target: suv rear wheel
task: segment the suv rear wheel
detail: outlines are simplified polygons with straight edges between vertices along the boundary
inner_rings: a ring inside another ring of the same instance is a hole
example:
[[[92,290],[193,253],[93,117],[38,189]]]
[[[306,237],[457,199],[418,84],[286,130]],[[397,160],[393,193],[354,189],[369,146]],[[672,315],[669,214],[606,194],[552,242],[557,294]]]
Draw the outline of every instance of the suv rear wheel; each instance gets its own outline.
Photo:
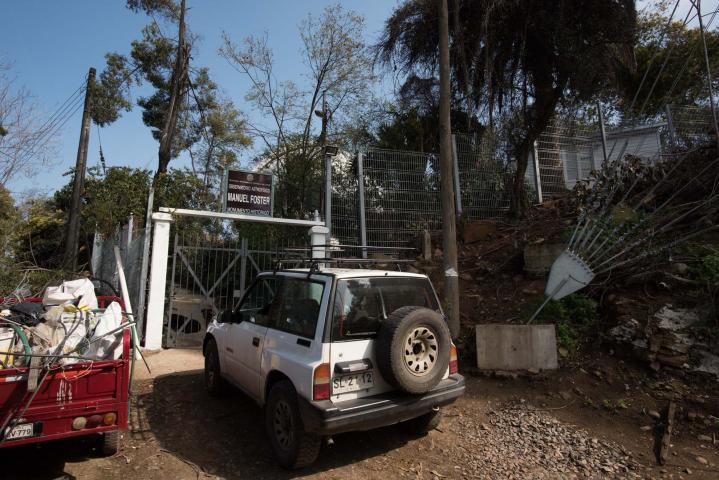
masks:
[[[378,332],[376,352],[378,367],[383,377],[394,386],[410,394],[420,394],[428,392],[438,384],[448,368],[451,342],[449,330],[443,317],[438,313],[427,308],[414,306],[405,306],[394,311],[382,324]]]
[[[291,382],[283,380],[272,386],[265,407],[265,425],[268,437],[278,463],[285,468],[295,469],[304,467],[313,463],[319,455],[322,437],[305,432],[300,415],[297,400],[297,394]]]

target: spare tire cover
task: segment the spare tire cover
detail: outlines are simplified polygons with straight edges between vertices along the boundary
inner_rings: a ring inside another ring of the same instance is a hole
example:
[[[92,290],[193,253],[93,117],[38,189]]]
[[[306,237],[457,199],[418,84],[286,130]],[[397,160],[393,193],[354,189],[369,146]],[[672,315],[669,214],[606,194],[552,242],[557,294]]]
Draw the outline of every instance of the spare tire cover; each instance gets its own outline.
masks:
[[[380,373],[387,382],[406,393],[417,394],[426,393],[437,385],[445,374],[449,364],[451,337],[448,327],[442,315],[430,309],[416,306],[405,306],[394,311],[381,325],[377,334],[375,356]]]

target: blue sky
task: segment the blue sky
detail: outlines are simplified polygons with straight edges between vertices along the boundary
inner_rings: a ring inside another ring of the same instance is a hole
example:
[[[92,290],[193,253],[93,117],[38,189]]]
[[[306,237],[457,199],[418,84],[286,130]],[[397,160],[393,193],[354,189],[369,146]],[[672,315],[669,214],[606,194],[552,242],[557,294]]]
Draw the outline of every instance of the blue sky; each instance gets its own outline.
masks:
[[[3,14],[0,18],[0,61],[13,63],[12,75],[33,94],[41,111],[49,115],[82,83],[90,66],[102,70],[105,52],[129,53],[130,41],[140,37],[141,28],[149,22],[148,17],[128,11],[123,0],[27,1],[4,2]],[[301,62],[298,24],[309,13],[319,15],[323,8],[333,2],[325,0],[268,0],[264,2],[251,2],[244,0],[188,0],[187,22],[193,33],[201,37],[196,49],[194,65],[209,67],[213,79],[248,116],[252,116],[251,108],[243,100],[248,88],[247,81],[218,55],[222,32],[227,31],[237,42],[249,35],[258,35],[267,32],[274,51],[278,78],[299,81],[303,66]],[[136,107],[114,124],[100,130],[102,146],[108,166],[125,165],[155,169],[157,159],[157,144],[141,120],[141,109]],[[18,177],[7,186],[18,196],[24,193],[49,193],[68,182],[70,178],[62,176],[75,162],[81,117],[80,111],[67,123],[57,138],[55,162],[45,166],[30,178]],[[374,42],[397,0],[343,0],[342,5],[366,16],[367,42]],[[99,165],[99,148],[97,127],[93,126],[89,148],[88,165]],[[170,164],[181,165],[183,160]]]

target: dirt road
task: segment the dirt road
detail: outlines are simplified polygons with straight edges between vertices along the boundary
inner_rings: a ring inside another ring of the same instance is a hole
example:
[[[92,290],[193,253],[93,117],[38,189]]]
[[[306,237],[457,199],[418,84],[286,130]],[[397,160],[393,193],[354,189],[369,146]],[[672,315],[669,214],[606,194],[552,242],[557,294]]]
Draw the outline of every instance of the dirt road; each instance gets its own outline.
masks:
[[[0,478],[56,478],[61,474],[80,479],[184,479],[217,478],[281,479],[288,478],[330,479],[557,478],[719,478],[719,446],[694,441],[695,431],[679,427],[669,464],[663,467],[654,466],[652,431],[641,427],[652,424],[651,418],[641,413],[648,400],[634,401],[622,413],[594,407],[586,403],[597,378],[558,374],[530,379],[493,379],[469,376],[467,395],[446,410],[440,429],[420,438],[409,437],[396,427],[335,436],[333,444],[325,447],[317,464],[306,470],[288,473],[274,464],[264,435],[261,410],[237,391],[219,399],[208,397],[202,388],[201,357],[197,351],[167,351],[152,357],[153,375],[141,377],[136,381],[131,430],[124,435],[122,452],[111,458],[99,458],[88,441],[66,442],[34,448],[24,448],[0,452]],[[700,456],[707,464],[696,461]]]

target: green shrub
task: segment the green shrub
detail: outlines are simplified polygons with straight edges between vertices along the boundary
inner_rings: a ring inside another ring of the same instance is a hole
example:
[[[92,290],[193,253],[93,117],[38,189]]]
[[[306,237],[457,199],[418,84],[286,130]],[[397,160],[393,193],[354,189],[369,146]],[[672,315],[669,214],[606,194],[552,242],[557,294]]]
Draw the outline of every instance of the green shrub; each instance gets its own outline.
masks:
[[[533,323],[553,323],[556,327],[556,334],[559,345],[570,351],[575,350],[580,339],[590,333],[599,318],[597,302],[591,298],[580,294],[572,294],[558,301],[552,300],[546,304]],[[520,316],[526,323],[544,301],[544,297],[539,297],[528,305]]]

